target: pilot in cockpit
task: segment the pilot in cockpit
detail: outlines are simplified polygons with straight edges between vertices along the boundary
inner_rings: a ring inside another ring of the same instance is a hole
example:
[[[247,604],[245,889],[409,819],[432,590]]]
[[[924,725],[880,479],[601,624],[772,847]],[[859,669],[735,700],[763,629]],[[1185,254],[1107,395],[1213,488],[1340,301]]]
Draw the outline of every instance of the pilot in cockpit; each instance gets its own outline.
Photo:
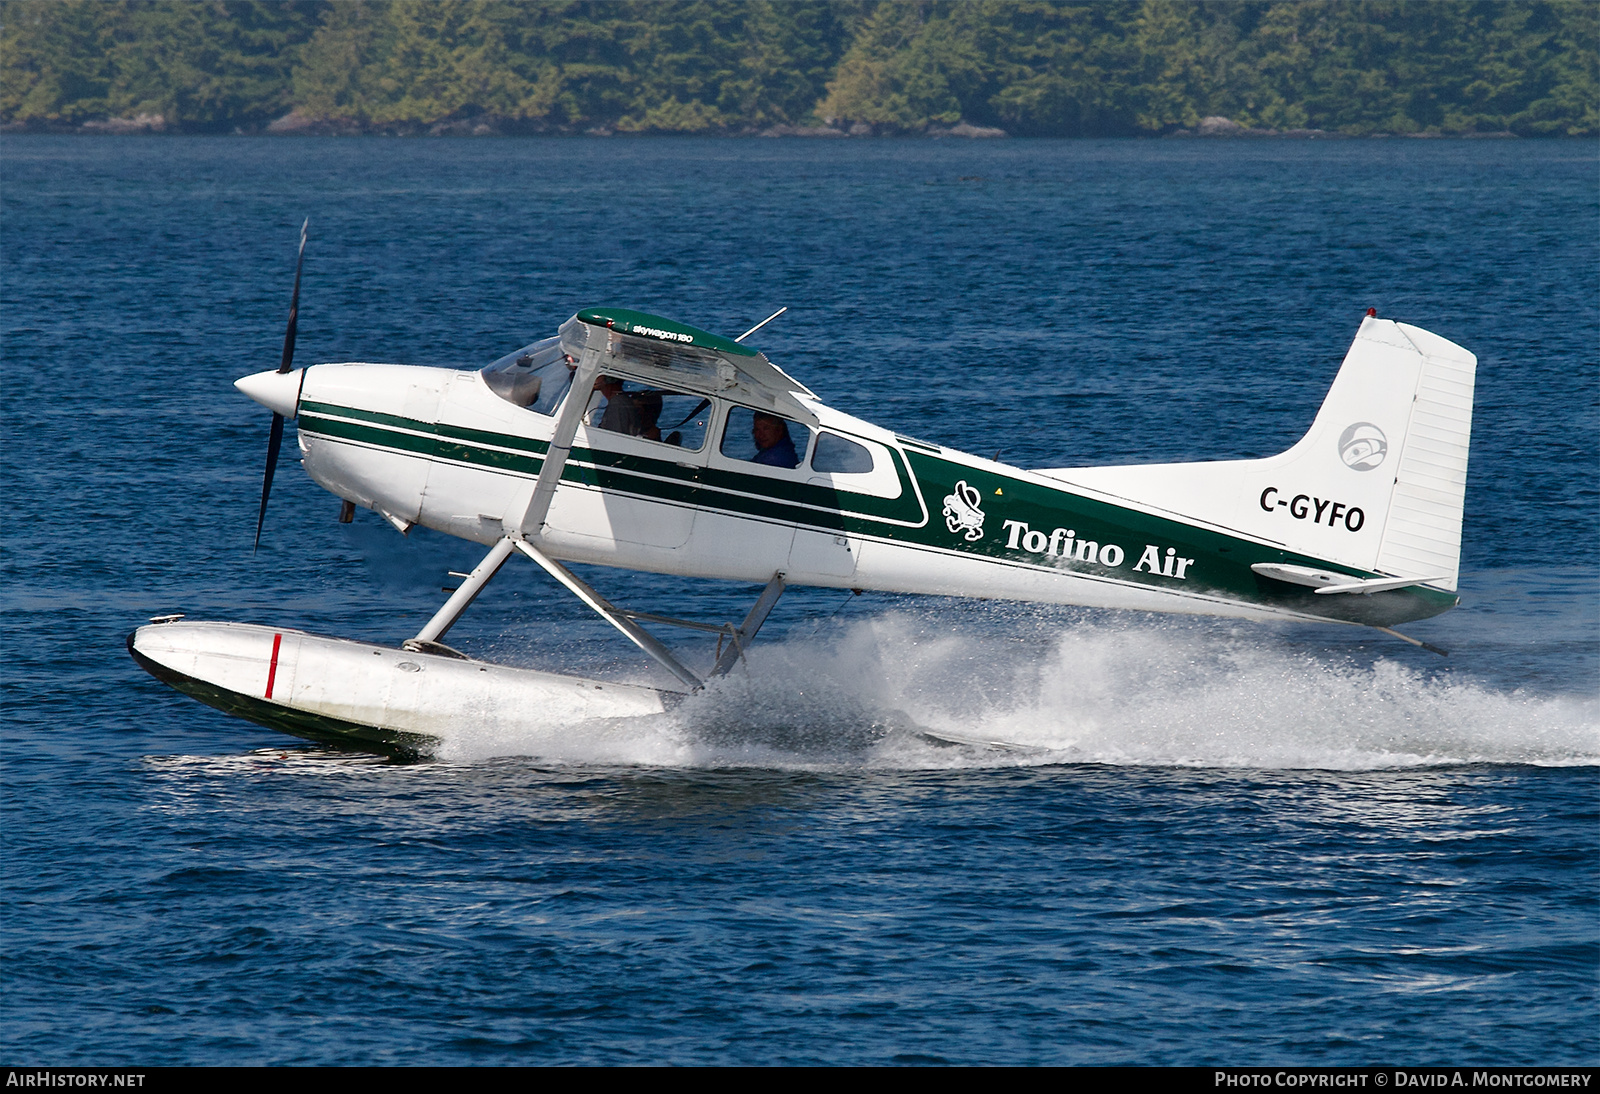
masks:
[[[643,439],[660,442],[662,438],[659,420],[663,410],[664,402],[662,391],[647,390],[634,393],[633,399],[638,419],[637,435]]]
[[[641,432],[640,414],[633,397],[624,391],[622,380],[614,376],[602,375],[595,380],[594,389],[605,397],[606,402],[597,425],[600,429],[636,436]]]

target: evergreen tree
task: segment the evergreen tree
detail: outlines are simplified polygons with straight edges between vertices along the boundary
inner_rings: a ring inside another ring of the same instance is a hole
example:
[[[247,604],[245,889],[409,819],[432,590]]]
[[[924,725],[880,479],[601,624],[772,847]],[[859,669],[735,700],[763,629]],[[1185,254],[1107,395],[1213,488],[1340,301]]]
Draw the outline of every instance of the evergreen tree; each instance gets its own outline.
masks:
[[[739,132],[829,118],[907,134],[964,121],[1026,135],[1159,135],[1220,114],[1250,128],[1315,128],[1344,133],[1495,132],[1592,137],[1600,132],[1600,4],[1581,0],[656,0],[0,0],[0,125],[69,128],[97,120],[159,115],[167,127],[196,133],[259,129],[293,108],[303,120],[337,129],[421,132],[465,123],[513,131]]]

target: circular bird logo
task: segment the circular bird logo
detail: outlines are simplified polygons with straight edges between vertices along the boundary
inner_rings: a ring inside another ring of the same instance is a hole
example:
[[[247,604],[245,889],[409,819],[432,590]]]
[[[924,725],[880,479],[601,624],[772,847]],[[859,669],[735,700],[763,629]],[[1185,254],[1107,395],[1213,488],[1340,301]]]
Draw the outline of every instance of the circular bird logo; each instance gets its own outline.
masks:
[[[1357,471],[1368,471],[1376,468],[1383,463],[1387,453],[1387,440],[1382,430],[1372,423],[1358,422],[1347,427],[1340,436],[1338,446],[1341,459],[1350,468]]]

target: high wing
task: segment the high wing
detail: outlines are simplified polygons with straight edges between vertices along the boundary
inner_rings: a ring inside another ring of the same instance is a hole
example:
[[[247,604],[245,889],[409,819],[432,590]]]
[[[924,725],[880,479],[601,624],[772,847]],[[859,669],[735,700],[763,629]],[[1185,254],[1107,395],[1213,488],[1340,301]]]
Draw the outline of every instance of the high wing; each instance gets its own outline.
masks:
[[[816,426],[817,418],[811,407],[799,399],[816,400],[816,395],[751,347],[694,327],[629,309],[593,308],[580,311],[560,329],[562,349],[577,361],[592,347],[601,353],[601,369],[606,373],[709,397],[723,398]]]

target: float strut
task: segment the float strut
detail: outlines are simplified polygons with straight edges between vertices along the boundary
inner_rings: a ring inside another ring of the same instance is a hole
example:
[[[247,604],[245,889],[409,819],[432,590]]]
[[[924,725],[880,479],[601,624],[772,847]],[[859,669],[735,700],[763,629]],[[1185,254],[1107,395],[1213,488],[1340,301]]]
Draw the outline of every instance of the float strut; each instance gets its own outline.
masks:
[[[564,566],[525,539],[506,540],[514,544],[514,548],[533,560],[595,612],[614,626],[646,653],[692,689],[699,689],[704,682],[680,662],[666,647]]]
[[[513,541],[508,537],[497,541],[484,558],[417,635],[406,644],[436,644],[475,599],[481,590],[509,558],[515,549]]]
[[[731,641],[720,655],[710,675],[714,677],[724,675],[731,670],[743,653],[743,647],[753,640],[769,614],[785,590],[783,575],[780,570],[774,574],[740,626],[730,634]]]

